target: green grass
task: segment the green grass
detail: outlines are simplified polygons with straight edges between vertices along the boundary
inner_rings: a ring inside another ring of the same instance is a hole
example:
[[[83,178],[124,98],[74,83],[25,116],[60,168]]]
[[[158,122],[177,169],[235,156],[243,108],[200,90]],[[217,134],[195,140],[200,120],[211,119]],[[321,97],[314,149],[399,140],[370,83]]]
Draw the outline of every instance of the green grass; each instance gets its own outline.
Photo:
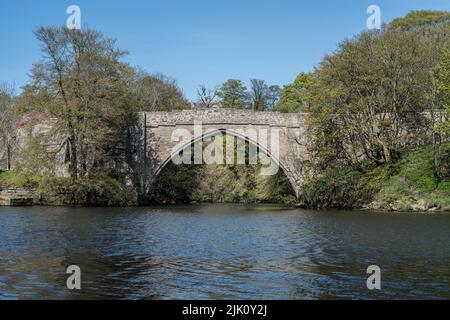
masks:
[[[407,210],[417,210],[434,208],[446,211],[450,211],[450,178],[448,174],[439,179],[436,177],[433,164],[433,146],[425,146],[423,147],[409,148],[402,151],[401,158],[398,162],[391,167],[392,173],[384,182],[381,178],[380,190],[375,197],[375,203],[382,209]],[[450,142],[441,146],[441,157],[440,162],[444,172],[448,172],[449,160],[447,157],[450,146]]]
[[[16,175],[17,174],[13,171],[3,171],[5,172],[0,172],[0,185],[2,184],[6,184],[13,179]]]

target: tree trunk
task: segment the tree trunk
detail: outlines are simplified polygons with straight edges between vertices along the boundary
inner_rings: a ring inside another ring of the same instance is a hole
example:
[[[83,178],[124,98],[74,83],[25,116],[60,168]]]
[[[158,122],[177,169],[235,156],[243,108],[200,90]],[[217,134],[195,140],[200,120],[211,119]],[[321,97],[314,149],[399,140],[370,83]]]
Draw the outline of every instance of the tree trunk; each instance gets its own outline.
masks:
[[[10,171],[11,169],[11,147],[9,143],[7,145],[7,171]]]
[[[78,168],[77,151],[78,153],[76,139],[74,135],[71,135],[68,140],[69,140],[70,156],[70,160],[69,171],[72,179],[76,180],[77,178],[78,180]]]
[[[381,139],[377,138],[378,145],[381,147],[382,151],[382,153],[384,160],[385,163],[388,163],[392,162],[392,154],[391,149],[386,146],[386,145]]]
[[[392,161],[392,157],[391,150],[388,148],[383,144],[383,150],[384,158],[386,163],[391,163]]]

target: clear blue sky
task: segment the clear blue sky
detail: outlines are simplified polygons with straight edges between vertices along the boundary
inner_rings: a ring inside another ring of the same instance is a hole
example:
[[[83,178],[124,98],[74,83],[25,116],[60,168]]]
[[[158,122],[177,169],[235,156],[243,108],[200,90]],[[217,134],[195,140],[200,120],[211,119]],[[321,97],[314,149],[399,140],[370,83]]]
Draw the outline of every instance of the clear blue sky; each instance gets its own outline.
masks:
[[[81,7],[83,25],[93,27],[118,40],[119,47],[129,50],[130,54],[125,60],[152,73],[161,72],[176,79],[187,97],[194,98],[196,87],[202,83],[212,87],[230,78],[243,79],[246,83],[251,78],[265,79],[269,84],[283,85],[292,81],[300,71],[311,71],[325,54],[332,52],[340,41],[365,29],[367,17],[366,10],[369,5],[376,4],[381,7],[383,22],[388,22],[413,10],[427,9],[450,10],[450,0],[250,0],[126,0],[120,1],[108,0],[2,0],[0,4],[0,81],[14,82],[18,88],[26,83],[31,66],[40,58],[39,46],[32,32],[39,25],[64,25],[67,18],[66,10],[68,5],[75,4]]]

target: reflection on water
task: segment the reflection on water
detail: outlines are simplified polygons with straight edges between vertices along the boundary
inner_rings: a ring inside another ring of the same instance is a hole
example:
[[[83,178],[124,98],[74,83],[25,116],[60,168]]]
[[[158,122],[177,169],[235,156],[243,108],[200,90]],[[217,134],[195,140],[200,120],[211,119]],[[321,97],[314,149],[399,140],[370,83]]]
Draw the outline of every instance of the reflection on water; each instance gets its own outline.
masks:
[[[357,298],[406,299],[450,299],[450,214],[404,214],[333,211],[321,212],[289,209],[270,206],[207,205],[167,208],[90,209],[70,208],[0,208],[0,299],[278,299],[353,299]],[[366,288],[366,268],[374,263],[382,268],[382,291],[372,292]],[[69,291],[66,287],[66,267],[75,264],[82,268],[82,291]]]

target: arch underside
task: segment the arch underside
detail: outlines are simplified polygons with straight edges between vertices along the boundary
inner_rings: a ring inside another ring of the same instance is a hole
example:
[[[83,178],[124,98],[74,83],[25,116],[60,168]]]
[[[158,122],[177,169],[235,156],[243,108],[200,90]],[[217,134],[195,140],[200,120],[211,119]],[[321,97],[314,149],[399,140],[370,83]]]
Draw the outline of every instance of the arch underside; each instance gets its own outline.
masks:
[[[200,143],[209,138],[221,135],[227,135],[235,137],[255,146],[260,150],[277,166],[281,169],[283,173],[288,179],[291,186],[297,197],[298,197],[298,190],[295,178],[291,175],[285,164],[272,154],[268,149],[261,145],[256,141],[254,141],[251,137],[245,136],[233,130],[225,129],[219,129],[206,133],[201,136],[194,139],[175,150],[165,159],[155,172],[155,178],[159,176],[164,169],[171,163],[173,158],[179,155],[180,153],[198,143]]]

